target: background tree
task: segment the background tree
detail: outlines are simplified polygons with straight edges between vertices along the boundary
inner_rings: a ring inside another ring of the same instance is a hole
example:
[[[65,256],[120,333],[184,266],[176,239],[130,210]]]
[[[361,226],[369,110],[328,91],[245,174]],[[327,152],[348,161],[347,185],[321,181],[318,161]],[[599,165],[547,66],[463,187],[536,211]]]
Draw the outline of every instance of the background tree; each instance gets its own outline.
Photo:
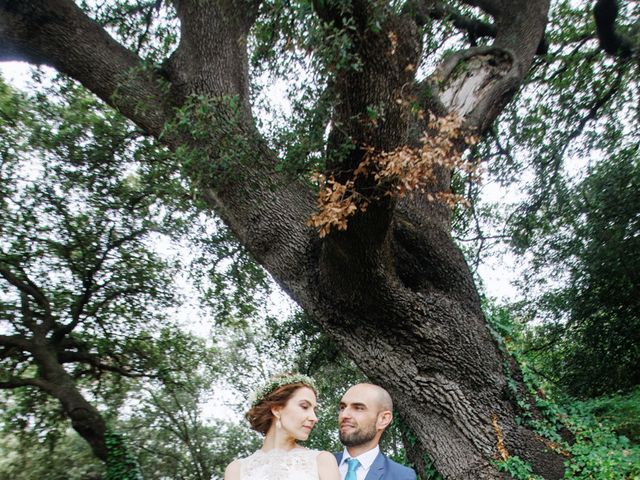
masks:
[[[135,172],[125,173],[132,165],[127,159],[131,139],[137,135],[119,116],[104,114],[94,99],[70,85],[72,105],[41,100],[36,108],[2,84],[3,127],[12,131],[2,138],[4,153],[2,167],[2,246],[0,252],[1,302],[3,333],[0,337],[0,356],[2,364],[0,389],[36,388],[57,399],[76,431],[86,439],[98,458],[106,460],[109,455],[106,440],[108,429],[104,419],[83,388],[99,387],[103,375],[114,374],[120,376],[163,375],[163,361],[158,349],[168,355],[173,346],[169,320],[161,311],[176,299],[171,287],[173,268],[171,263],[158,257],[146,244],[153,232],[160,229],[161,214],[154,212],[154,196],[142,189]]]
[[[101,471],[81,448],[77,457],[88,465],[73,472],[64,465],[72,458],[50,453],[77,446],[77,439],[66,431],[66,419],[77,420],[83,412],[71,409],[55,388],[70,391],[94,417],[83,425],[81,432],[99,459],[110,461],[109,430],[115,428],[128,435],[143,471],[162,472],[170,477],[210,479],[213,471],[221,471],[236,455],[243,435],[229,425],[217,432],[198,415],[205,385],[196,375],[206,365],[212,374],[215,354],[201,341],[196,341],[166,313],[179,308],[175,276],[191,264],[191,275],[200,291],[203,308],[221,324],[236,323],[253,314],[261,297],[255,286],[264,284],[264,273],[250,262],[225,231],[193,208],[185,210],[181,202],[186,195],[179,180],[163,161],[162,151],[142,140],[125,120],[73,85],[56,78],[30,98],[1,83],[1,102],[3,137],[2,229],[3,305],[3,383],[10,405],[3,420],[7,447],[17,444],[26,455],[8,459],[0,473],[40,476],[41,469],[64,476],[101,475]],[[118,411],[143,408],[139,421],[159,423],[151,405],[173,415],[174,425],[185,414],[186,419],[172,435],[144,439],[132,419],[122,423]],[[215,234],[193,243],[185,262],[173,261],[170,251],[157,254],[159,236],[184,239],[203,229],[215,229]],[[42,358],[32,355],[33,343],[45,342],[62,377],[47,383],[40,378]],[[48,312],[32,314],[28,304],[19,316],[19,300],[38,294],[44,305],[53,305]],[[146,457],[142,443],[152,443],[157,453],[171,449],[174,463]],[[158,162],[150,168],[138,165],[136,157],[155,155]],[[51,404],[47,394],[61,401],[61,409]],[[163,392],[175,401],[162,403]],[[132,399],[141,391],[147,392],[135,403]],[[145,378],[139,386],[133,378]],[[230,268],[219,265],[231,261]]]
[[[57,448],[52,448],[49,442],[34,438],[30,438],[28,442],[19,440],[15,434],[5,434],[0,441],[0,452],[2,456],[0,463],[0,478],[5,479],[27,480],[33,478],[45,478],[53,480],[100,480],[103,467],[101,462],[96,459],[85,440],[80,437],[75,431],[65,431],[55,442]]]
[[[537,368],[559,388],[574,395],[596,395],[631,389],[637,384],[638,344],[635,294],[639,280],[633,272],[633,261],[637,256],[637,215],[640,209],[631,192],[635,184],[640,136],[637,122],[629,121],[630,115],[637,115],[638,95],[637,64],[624,48],[614,56],[615,49],[600,47],[609,41],[601,35],[605,29],[623,45],[637,32],[637,5],[618,2],[598,2],[594,12],[589,4],[558,2],[546,31],[552,52],[544,60],[535,62],[520,94],[474,153],[480,158],[487,159],[488,178],[510,189],[513,194],[493,205],[479,204],[481,187],[471,184],[468,191],[477,208],[462,216],[460,236],[473,246],[472,259],[491,255],[489,245],[506,241],[520,261],[522,301],[515,307],[541,327],[530,341],[531,355],[538,355]],[[617,27],[610,23],[617,13]]]
[[[218,213],[252,255],[359,366],[370,379],[387,387],[418,440],[445,478],[495,478],[500,475],[492,459],[521,455],[545,478],[562,477],[563,460],[547,442],[516,418],[527,398],[534,404],[515,366],[489,332],[469,268],[451,236],[451,171],[472,139],[469,134],[484,135],[521,86],[538,52],[546,52],[543,35],[549,16],[549,2],[484,0],[453,3],[425,2],[328,2],[258,3],[174,1],[166,12],[168,23],[159,22],[155,2],[128,2],[102,8],[62,0],[33,2],[0,1],[1,58],[48,64],[77,80],[176,153],[175,160],[202,202]],[[315,88],[301,91],[298,104],[309,128],[270,140],[258,132],[253,116],[249,64],[249,45],[256,61],[275,74],[296,72],[295,65],[307,66]],[[637,42],[618,25],[616,2],[599,1],[596,19],[600,45],[620,70],[636,62]],[[327,235],[322,239],[307,224],[315,210],[314,192],[307,179],[292,176],[279,160],[296,159],[294,174],[320,165],[328,182],[320,190],[321,211],[314,221]],[[145,47],[162,24],[165,31],[178,31],[179,42],[168,56]],[[395,195],[421,185],[425,188],[411,196]],[[434,112],[439,121],[430,121],[426,111]]]
[[[640,255],[640,242],[638,216],[640,209],[636,194],[639,178],[638,148],[621,151],[595,167],[588,177],[565,193],[566,197],[554,210],[552,222],[543,233],[534,237],[529,249],[533,252],[536,268],[529,272],[530,283],[540,282],[543,276],[549,281],[557,271],[560,278],[556,287],[548,287],[528,310],[537,309],[537,318],[548,318],[545,324],[531,340],[530,350],[539,357],[538,369],[572,395],[595,396],[630,390],[640,384],[637,367],[640,363],[640,307],[637,294],[640,283],[636,262]]]

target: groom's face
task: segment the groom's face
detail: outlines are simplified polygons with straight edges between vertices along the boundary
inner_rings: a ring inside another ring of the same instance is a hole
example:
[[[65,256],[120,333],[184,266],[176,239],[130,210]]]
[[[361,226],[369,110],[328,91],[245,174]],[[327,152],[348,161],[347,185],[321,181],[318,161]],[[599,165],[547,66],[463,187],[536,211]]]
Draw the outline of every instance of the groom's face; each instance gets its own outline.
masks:
[[[375,439],[378,432],[378,416],[379,410],[375,394],[367,389],[365,385],[357,385],[348,390],[343,397],[339,405],[339,414],[338,418],[339,430],[339,437],[342,444],[348,447],[352,447],[362,445],[370,442]]]

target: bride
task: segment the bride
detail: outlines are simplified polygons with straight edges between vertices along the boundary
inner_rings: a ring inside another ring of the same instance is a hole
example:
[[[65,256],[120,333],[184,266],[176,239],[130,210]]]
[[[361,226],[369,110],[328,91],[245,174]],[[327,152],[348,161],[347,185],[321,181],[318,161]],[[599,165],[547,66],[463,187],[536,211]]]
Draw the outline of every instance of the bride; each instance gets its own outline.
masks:
[[[233,461],[225,470],[224,480],[340,480],[340,476],[334,455],[328,452],[308,449],[299,445],[297,441],[306,441],[317,420],[315,411],[317,403],[315,387],[311,378],[299,374],[281,374],[271,379],[257,391],[251,403],[251,408],[245,415],[252,429],[264,435],[263,446],[250,456]]]

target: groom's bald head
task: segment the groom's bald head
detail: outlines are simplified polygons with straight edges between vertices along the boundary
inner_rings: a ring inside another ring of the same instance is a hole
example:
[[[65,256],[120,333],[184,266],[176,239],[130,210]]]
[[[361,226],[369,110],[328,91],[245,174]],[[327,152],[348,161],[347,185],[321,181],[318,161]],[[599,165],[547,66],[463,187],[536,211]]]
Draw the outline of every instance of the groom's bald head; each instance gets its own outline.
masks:
[[[368,383],[362,383],[351,386],[345,393],[343,398],[351,398],[365,400],[369,407],[379,412],[382,411],[393,411],[393,403],[390,395],[385,389],[377,385]]]
[[[375,399],[378,407],[378,411],[385,411],[383,410],[393,411],[393,403],[391,397],[387,391],[383,388],[377,385],[373,384],[364,383],[353,386],[356,387],[361,387],[367,389],[371,391]]]

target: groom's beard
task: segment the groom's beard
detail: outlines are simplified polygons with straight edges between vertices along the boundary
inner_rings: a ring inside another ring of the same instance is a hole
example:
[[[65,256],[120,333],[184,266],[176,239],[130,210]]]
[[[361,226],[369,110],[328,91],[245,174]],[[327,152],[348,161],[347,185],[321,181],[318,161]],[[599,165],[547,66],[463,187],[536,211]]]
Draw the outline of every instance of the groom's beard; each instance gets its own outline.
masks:
[[[353,431],[348,433],[344,433],[341,431],[339,431],[339,438],[342,444],[347,447],[352,447],[361,445],[373,440],[377,432],[375,424],[371,424],[368,429],[362,428]]]

